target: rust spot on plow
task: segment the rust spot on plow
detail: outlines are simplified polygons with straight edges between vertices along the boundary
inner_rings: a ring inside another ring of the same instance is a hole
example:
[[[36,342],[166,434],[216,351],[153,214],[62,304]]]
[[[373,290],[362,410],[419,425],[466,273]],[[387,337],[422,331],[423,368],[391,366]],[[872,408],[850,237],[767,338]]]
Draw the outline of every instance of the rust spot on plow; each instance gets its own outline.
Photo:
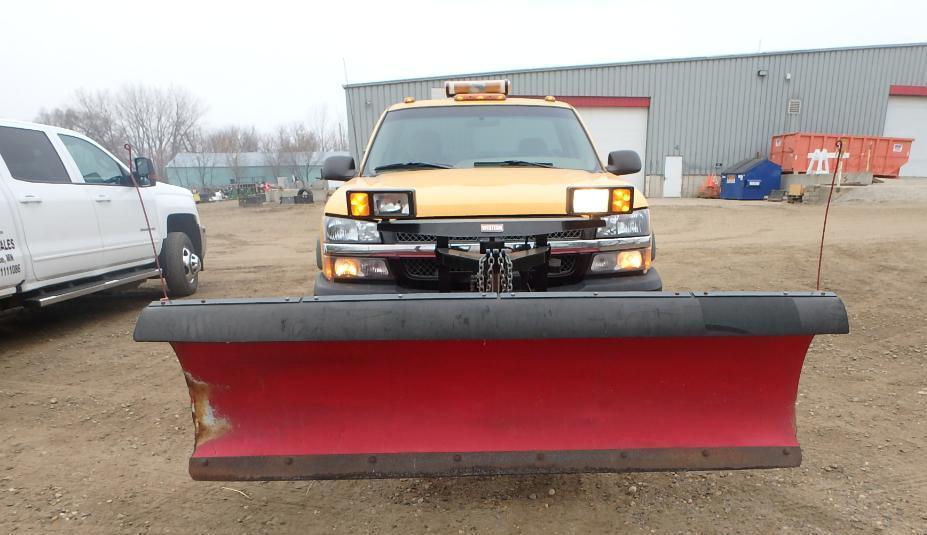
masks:
[[[209,400],[210,384],[197,379],[188,372],[184,372],[191,399],[191,408],[195,429],[195,441],[198,446],[223,435],[232,428],[228,420],[219,416],[211,405]]]

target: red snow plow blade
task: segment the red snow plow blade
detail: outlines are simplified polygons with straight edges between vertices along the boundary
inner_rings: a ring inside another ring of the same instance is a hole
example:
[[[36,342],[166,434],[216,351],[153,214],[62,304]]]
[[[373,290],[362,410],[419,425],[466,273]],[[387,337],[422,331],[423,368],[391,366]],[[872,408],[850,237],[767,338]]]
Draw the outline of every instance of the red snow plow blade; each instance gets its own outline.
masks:
[[[546,293],[483,297],[478,294],[448,294],[154,303],[142,313],[134,333],[137,341],[170,341],[184,370],[191,397],[196,437],[189,473],[197,480],[339,479],[456,475],[735,469],[799,466],[802,456],[796,437],[794,405],[804,356],[814,334],[848,333],[846,310],[835,294],[819,293],[608,294]]]

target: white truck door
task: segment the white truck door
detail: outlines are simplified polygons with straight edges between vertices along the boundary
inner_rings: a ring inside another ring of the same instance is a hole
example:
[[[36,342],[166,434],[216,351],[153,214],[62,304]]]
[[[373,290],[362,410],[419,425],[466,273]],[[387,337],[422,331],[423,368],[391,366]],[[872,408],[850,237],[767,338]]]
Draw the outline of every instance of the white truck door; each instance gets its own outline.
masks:
[[[115,158],[94,143],[80,137],[64,134],[58,134],[85,184],[79,188],[86,193],[93,204],[102,234],[103,246],[103,265],[108,267],[154,260],[148,230],[136,190],[123,179],[129,173]],[[157,218],[153,201],[149,202],[149,188],[142,188],[151,223],[156,226]]]
[[[102,261],[102,242],[92,202],[72,181],[55,147],[44,131],[28,128],[0,126],[0,156],[9,173],[6,177],[13,204],[18,209],[24,238],[30,254],[35,279],[46,280],[99,269]]]
[[[22,263],[23,259],[22,246],[15,227],[14,214],[15,207],[5,193],[2,183],[0,185],[0,298],[15,293],[18,285],[25,280],[25,269]],[[0,169],[0,180],[4,179],[4,172]]]

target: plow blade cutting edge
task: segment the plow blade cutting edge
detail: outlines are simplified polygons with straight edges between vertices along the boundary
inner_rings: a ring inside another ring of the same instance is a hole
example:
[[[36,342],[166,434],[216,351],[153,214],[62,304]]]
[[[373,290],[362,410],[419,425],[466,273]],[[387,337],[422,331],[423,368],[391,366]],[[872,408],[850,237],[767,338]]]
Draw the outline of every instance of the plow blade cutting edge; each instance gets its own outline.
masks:
[[[198,301],[155,302],[141,313],[134,336],[137,341],[170,341],[183,369],[191,397],[196,439],[189,472],[198,480],[340,479],[456,475],[733,469],[799,466],[802,456],[796,436],[794,405],[804,356],[814,334],[848,333],[848,320],[842,301],[832,293],[626,293],[618,294],[546,293],[481,296],[473,293]]]

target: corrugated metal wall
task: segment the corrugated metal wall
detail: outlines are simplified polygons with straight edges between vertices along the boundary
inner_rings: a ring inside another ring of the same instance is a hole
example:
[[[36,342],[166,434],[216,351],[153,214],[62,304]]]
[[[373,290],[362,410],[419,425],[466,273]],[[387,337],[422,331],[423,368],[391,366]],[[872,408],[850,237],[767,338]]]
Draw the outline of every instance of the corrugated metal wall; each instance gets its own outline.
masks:
[[[712,173],[717,162],[727,166],[757,153],[767,155],[772,134],[796,131],[808,131],[871,135],[882,135],[890,84],[927,85],[927,44],[908,45],[763,54],[537,70],[458,75],[403,81],[351,85],[345,86],[351,149],[356,158],[363,152],[371,130],[384,108],[406,97],[430,98],[432,87],[442,87],[445,79],[511,78],[515,94],[531,95],[651,97],[645,173],[661,174],[665,155],[683,155],[684,174]],[[789,99],[801,99],[801,112],[797,115],[786,114]],[[756,74],[762,69],[769,73],[763,78]]]

